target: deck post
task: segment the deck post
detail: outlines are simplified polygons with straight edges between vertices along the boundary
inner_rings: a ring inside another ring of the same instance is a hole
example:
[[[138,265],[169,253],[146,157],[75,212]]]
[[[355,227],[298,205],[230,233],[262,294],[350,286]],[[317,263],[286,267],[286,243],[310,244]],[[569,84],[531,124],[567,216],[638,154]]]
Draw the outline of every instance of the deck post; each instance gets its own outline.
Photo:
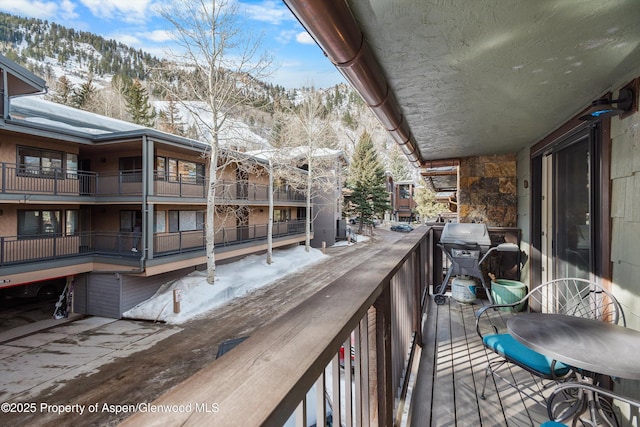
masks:
[[[414,263],[413,282],[413,287],[414,293],[413,297],[415,302],[413,306],[414,307],[413,318],[414,325],[413,325],[416,336],[416,343],[422,346],[422,322],[423,302],[422,298],[423,288],[422,284],[426,281],[425,266],[425,242],[423,241],[412,254]]]
[[[370,406],[370,426],[384,427],[393,425],[393,417],[394,397],[392,389],[391,331],[391,299],[390,286],[385,286],[383,291],[369,311],[369,355],[375,359],[370,361],[369,366],[370,382],[369,386]]]

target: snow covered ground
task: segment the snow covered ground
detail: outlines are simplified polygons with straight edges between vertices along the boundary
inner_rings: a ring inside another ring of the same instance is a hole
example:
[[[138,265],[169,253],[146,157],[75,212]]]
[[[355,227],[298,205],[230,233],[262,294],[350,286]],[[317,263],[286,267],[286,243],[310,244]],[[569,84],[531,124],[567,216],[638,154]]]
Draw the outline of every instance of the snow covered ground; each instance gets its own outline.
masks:
[[[214,285],[207,284],[205,271],[195,271],[180,279],[164,284],[153,297],[139,304],[122,315],[126,318],[162,321],[171,324],[180,324],[195,318],[232,300],[271,283],[287,275],[329,258],[321,250],[311,248],[307,253],[303,245],[289,249],[273,250],[272,265],[266,264],[266,255],[251,255],[235,262],[216,266],[216,279]],[[180,298],[180,313],[174,313],[173,294],[175,289],[179,290]],[[359,236],[358,244],[369,239]],[[347,242],[338,242],[335,246],[347,245]]]

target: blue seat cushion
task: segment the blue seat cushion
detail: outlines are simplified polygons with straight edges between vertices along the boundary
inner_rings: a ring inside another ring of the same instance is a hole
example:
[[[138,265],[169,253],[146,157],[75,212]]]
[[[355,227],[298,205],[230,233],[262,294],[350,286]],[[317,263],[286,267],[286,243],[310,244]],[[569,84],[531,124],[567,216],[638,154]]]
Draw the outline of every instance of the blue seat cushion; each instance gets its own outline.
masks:
[[[553,359],[545,356],[525,346],[515,339],[509,334],[494,334],[483,337],[483,343],[490,348],[507,359],[528,367],[547,376],[552,376],[552,365]],[[570,368],[560,362],[556,361],[553,375],[557,376],[561,376],[567,373]]]
[[[544,423],[539,427],[567,427],[567,425],[559,422],[553,421],[548,421]]]

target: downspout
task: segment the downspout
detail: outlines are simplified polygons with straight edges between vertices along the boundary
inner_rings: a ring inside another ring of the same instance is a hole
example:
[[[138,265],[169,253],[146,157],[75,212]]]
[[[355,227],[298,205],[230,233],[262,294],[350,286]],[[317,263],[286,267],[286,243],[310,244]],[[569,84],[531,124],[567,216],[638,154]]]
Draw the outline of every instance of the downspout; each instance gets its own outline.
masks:
[[[325,53],[334,65],[360,95],[395,141],[412,164],[416,167],[420,167],[420,157],[416,142],[401,112],[396,99],[378,62],[375,58],[345,0],[282,0]]]
[[[149,186],[154,182],[150,178],[152,171],[149,166],[153,164],[153,149],[149,154],[149,143],[147,135],[142,135],[142,168],[142,213],[141,240],[143,248],[139,268],[140,272],[145,272],[147,255],[149,249],[148,234],[148,222],[149,206],[148,202]]]
[[[8,83],[7,71],[4,69],[2,69],[2,99],[3,107],[2,105],[3,111],[3,121],[8,119],[9,117],[10,106],[9,102]]]

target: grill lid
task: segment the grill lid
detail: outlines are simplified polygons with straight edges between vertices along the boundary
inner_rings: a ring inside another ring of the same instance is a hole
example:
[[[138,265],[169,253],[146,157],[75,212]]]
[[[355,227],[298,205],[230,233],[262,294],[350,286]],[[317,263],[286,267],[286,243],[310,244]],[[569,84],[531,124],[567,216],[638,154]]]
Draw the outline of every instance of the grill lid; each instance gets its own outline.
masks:
[[[449,244],[471,245],[475,244],[488,247],[491,246],[491,242],[488,230],[485,224],[477,223],[446,223],[439,242],[444,245]]]

